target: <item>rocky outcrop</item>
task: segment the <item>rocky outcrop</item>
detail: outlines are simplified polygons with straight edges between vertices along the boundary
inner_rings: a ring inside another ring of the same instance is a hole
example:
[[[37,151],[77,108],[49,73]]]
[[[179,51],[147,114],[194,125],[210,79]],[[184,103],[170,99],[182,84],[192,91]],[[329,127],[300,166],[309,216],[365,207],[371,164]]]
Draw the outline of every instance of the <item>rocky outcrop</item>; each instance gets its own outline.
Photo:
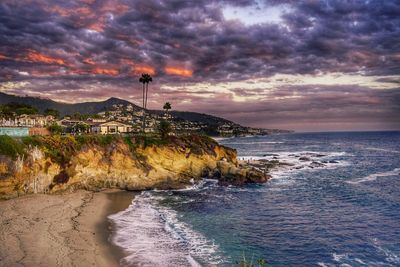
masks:
[[[77,189],[98,190],[105,188],[116,188],[129,190],[165,189],[182,188],[203,177],[218,179],[222,185],[232,184],[237,185],[266,182],[269,176],[252,168],[239,166],[236,157],[236,151],[218,144],[214,141],[207,138],[192,136],[193,137],[178,138],[172,137],[167,142],[160,144],[146,145],[140,140],[131,139],[115,138],[110,143],[100,145],[95,142],[88,142],[82,145],[67,146],[55,152],[51,150],[52,146],[57,146],[56,142],[67,142],[54,140],[49,137],[40,141],[40,145],[28,145],[25,154],[19,156],[14,160],[9,157],[1,156],[0,161],[0,198],[7,198],[30,193],[51,193],[67,191],[73,191]],[[66,140],[70,143],[76,144],[70,140]],[[51,146],[46,146],[50,142]]]

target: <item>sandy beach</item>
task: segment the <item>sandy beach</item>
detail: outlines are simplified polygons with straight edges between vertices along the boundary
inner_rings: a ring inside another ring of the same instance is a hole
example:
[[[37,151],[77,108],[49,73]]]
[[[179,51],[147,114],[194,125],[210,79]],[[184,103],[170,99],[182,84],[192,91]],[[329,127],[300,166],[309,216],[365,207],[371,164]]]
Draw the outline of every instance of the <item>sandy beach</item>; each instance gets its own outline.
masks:
[[[118,261],[122,255],[122,251],[108,243],[111,227],[106,217],[110,214],[115,213],[126,208],[130,203],[133,197],[132,193],[108,190],[96,193],[84,191],[60,195],[30,195],[0,202],[0,266],[119,266]]]

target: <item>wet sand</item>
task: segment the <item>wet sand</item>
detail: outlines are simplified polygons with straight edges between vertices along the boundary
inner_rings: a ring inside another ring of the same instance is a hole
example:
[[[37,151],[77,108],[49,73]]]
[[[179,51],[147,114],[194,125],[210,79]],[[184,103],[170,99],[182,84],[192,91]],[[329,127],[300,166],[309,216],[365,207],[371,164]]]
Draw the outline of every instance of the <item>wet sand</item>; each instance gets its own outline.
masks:
[[[0,266],[119,266],[118,262],[124,253],[116,247],[112,246],[108,240],[111,232],[111,225],[107,218],[108,215],[124,209],[132,202],[133,194],[128,192],[107,190],[97,193],[82,191],[61,195],[31,195],[0,202]]]

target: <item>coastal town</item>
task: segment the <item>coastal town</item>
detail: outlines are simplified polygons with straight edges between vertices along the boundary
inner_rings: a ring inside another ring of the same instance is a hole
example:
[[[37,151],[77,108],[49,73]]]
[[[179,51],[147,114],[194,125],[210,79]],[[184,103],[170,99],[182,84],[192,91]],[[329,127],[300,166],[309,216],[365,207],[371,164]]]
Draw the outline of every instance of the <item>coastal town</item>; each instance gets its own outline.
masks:
[[[279,130],[274,130],[246,127],[240,125],[226,120],[212,124],[206,121],[196,121],[183,119],[174,115],[167,110],[161,111],[144,110],[133,104],[114,104],[109,110],[105,110],[94,114],[83,114],[76,112],[70,115],[60,116],[58,110],[48,109],[43,112],[39,112],[38,109],[28,105],[12,103],[0,106],[0,134],[6,134],[12,136],[41,135],[48,135],[54,133],[66,135],[95,134],[137,134],[142,132],[143,129],[145,133],[156,133],[161,121],[167,121],[170,125],[171,130],[169,134],[174,135],[177,133],[203,133],[208,135],[225,137],[240,136],[265,135],[279,132]],[[146,117],[145,124],[143,128],[143,119],[144,111]]]

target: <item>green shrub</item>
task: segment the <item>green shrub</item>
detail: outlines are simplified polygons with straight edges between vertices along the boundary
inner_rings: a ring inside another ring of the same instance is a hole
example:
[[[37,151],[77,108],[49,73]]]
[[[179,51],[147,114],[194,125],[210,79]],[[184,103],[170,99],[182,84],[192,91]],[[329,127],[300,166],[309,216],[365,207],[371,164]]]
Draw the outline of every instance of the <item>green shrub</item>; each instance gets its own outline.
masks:
[[[166,139],[166,136],[167,138],[170,132],[171,134],[172,128],[171,124],[167,121],[165,120],[161,120],[158,126],[158,131],[161,136],[162,139]]]
[[[164,145],[168,143],[168,141],[155,136],[144,136],[144,147],[147,147],[155,145]]]
[[[242,260],[241,258],[238,262],[237,260],[236,263],[239,267],[262,267],[267,266],[267,262],[264,258],[260,258],[254,261],[254,254],[253,256],[250,260],[247,258],[246,257],[244,253],[243,252]]]
[[[31,145],[32,146],[36,146],[41,147],[43,144],[41,136],[37,136],[39,135],[35,136],[26,136],[21,138],[21,141],[27,146]]]
[[[97,144],[97,137],[93,135],[78,135],[80,136],[75,136],[75,139],[77,143],[78,143],[81,148],[82,145],[93,144]]]
[[[102,135],[98,136],[99,138],[99,145],[104,146],[110,145],[113,141],[117,139],[117,137],[113,135]]]
[[[64,128],[61,126],[55,123],[51,125],[46,128],[53,134],[59,134],[63,133]]]
[[[134,152],[136,149],[136,143],[135,145],[132,141],[132,138],[128,136],[125,136],[123,139],[125,144],[127,144],[131,152]]]
[[[4,155],[13,158],[11,159],[15,159],[19,156],[24,155],[24,144],[15,139],[9,136],[5,135],[0,135],[0,155]]]

